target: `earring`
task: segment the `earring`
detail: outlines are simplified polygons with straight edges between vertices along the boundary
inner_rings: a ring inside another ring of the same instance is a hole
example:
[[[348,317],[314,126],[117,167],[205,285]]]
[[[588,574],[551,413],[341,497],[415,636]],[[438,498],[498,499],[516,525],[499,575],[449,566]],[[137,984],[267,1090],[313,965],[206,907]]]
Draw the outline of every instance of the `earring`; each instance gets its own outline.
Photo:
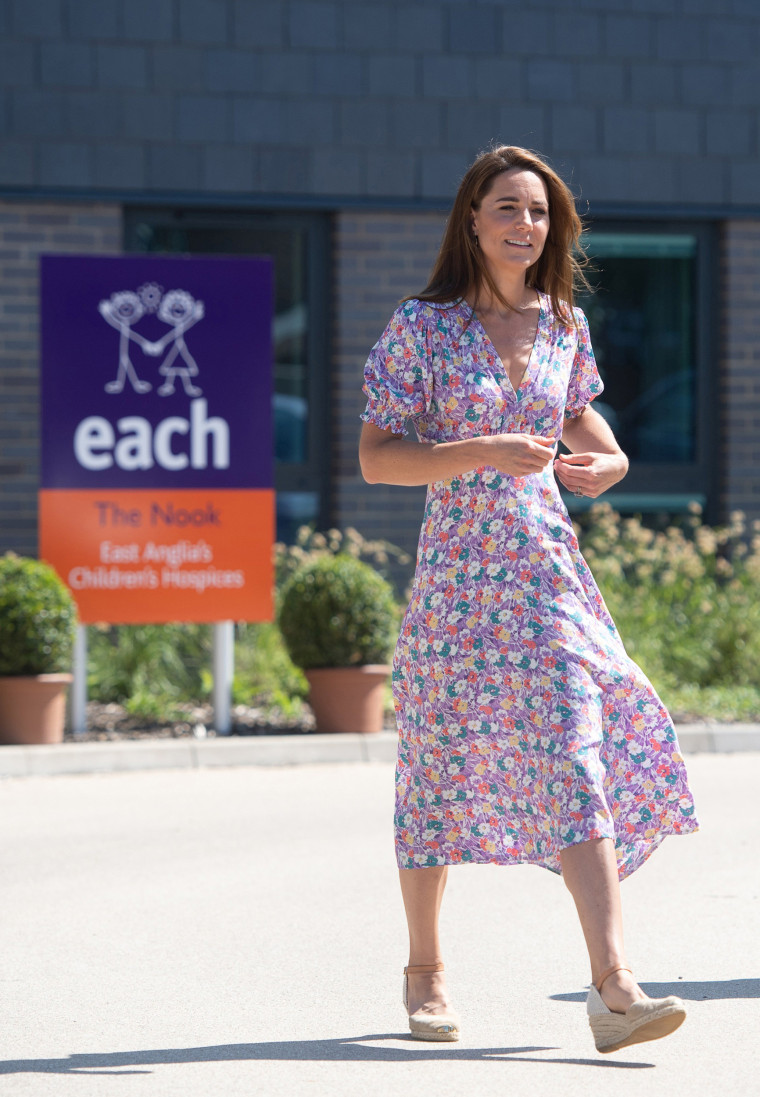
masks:
[[[474,245],[475,247],[479,247],[479,239],[478,235],[474,234],[473,235]]]

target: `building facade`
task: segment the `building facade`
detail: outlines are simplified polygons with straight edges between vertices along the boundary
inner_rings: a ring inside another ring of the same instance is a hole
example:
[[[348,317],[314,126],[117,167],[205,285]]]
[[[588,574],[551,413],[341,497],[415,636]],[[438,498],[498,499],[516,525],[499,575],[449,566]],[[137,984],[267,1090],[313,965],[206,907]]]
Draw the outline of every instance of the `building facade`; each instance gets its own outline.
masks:
[[[414,549],[424,491],[364,485],[357,461],[362,365],[398,300],[425,285],[457,182],[477,152],[492,142],[527,145],[547,156],[578,197],[598,291],[584,301],[606,390],[599,404],[631,458],[631,473],[609,499],[622,510],[679,512],[696,499],[715,522],[737,509],[760,519],[760,9],[754,0],[498,0],[437,0],[403,4],[385,0],[0,0],[0,548],[35,554],[38,465],[38,255],[45,253],[157,252],[274,255],[276,275],[275,368],[279,530],[287,538],[301,522],[347,527]]]

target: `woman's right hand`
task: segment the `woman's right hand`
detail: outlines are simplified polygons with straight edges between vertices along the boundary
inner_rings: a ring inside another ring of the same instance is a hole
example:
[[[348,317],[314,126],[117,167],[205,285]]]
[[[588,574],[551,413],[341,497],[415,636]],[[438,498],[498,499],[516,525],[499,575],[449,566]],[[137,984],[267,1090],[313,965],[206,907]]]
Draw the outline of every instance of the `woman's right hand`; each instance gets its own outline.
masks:
[[[482,451],[482,459],[477,463],[491,466],[504,473],[516,477],[539,473],[551,463],[556,454],[557,440],[534,435],[519,433],[495,435],[483,436],[477,440],[478,446]]]

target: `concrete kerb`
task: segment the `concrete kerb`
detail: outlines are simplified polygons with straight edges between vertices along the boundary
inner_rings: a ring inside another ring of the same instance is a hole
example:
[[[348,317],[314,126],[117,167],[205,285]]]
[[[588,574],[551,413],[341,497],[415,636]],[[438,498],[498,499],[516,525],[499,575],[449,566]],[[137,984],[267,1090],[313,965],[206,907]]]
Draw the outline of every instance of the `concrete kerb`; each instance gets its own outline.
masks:
[[[96,773],[111,773],[144,770],[244,766],[284,766],[301,764],[391,762],[395,760],[397,736],[392,730],[376,734],[322,734],[220,737],[206,740],[182,739],[131,740],[0,747],[0,778]],[[679,741],[685,754],[760,752],[760,724],[693,723],[678,726]]]
[[[263,736],[234,736],[200,740],[187,738],[179,739],[131,740],[0,747],[0,778],[69,774],[120,772],[156,769],[177,769],[255,765],[260,766],[279,766],[324,763],[390,761],[395,758],[397,737],[395,732],[383,732],[376,735],[348,734],[333,735],[321,734]]]

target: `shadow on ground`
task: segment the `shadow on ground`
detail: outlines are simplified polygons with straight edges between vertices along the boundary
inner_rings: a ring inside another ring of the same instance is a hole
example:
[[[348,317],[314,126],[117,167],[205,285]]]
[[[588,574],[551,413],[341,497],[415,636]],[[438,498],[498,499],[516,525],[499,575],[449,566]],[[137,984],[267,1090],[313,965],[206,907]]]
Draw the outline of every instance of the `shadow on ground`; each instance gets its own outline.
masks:
[[[695,1001],[750,998],[760,998],[760,979],[735,979],[737,980],[693,981],[681,981],[665,983],[642,982],[640,985],[647,995],[658,998],[670,995],[676,995],[685,1000]],[[567,1002],[586,1002],[587,991],[549,995],[551,1000]]]
[[[655,1064],[590,1058],[555,1058],[529,1054],[560,1050],[552,1047],[516,1047],[470,1048],[446,1046],[424,1047],[409,1038],[387,1033],[327,1040],[281,1041],[106,1053],[76,1054],[63,1058],[0,1061],[0,1074],[29,1073],[78,1074],[151,1074],[151,1070],[128,1069],[134,1067],[232,1061],[332,1061],[404,1063],[425,1060],[531,1062],[547,1064],[589,1066],[617,1069],[649,1069]],[[375,1046],[380,1041],[387,1042],[387,1046]]]

